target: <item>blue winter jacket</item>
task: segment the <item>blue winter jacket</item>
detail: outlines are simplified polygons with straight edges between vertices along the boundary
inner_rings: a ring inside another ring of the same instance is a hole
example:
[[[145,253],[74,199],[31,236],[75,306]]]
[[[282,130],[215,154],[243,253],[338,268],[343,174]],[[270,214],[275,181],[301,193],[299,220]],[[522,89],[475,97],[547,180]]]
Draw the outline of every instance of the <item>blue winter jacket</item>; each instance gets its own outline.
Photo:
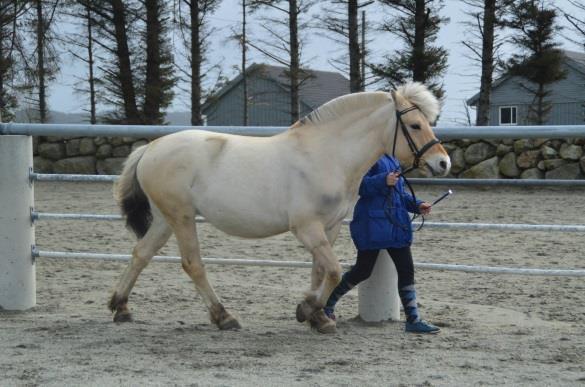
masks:
[[[350,228],[352,238],[358,250],[369,250],[391,248],[399,248],[409,246],[412,242],[413,236],[409,213],[419,213],[419,206],[423,201],[418,200],[415,202],[413,196],[405,191],[404,179],[400,177],[394,187],[389,187],[386,183],[386,177],[390,172],[401,171],[398,160],[388,155],[383,155],[363,178],[359,190],[359,199],[356,204]]]

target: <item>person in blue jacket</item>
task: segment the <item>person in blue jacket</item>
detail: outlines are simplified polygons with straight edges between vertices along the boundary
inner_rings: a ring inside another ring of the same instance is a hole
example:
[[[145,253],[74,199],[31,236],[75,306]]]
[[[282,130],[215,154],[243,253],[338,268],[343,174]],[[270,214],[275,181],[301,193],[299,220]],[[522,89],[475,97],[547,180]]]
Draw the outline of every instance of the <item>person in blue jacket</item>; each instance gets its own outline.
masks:
[[[414,269],[410,246],[413,239],[413,235],[409,212],[426,215],[431,212],[431,204],[414,199],[412,195],[405,191],[404,180],[400,175],[400,165],[397,159],[391,156],[383,155],[363,178],[359,190],[359,199],[356,204],[352,221],[350,225],[351,237],[358,251],[355,265],[343,275],[341,280],[330,296],[324,309],[328,317],[335,319],[334,308],[338,300],[350,290],[371,275],[380,250],[386,248],[397,269],[399,294],[406,317],[405,331],[417,333],[438,333],[439,328],[421,319],[418,310],[414,282]]]

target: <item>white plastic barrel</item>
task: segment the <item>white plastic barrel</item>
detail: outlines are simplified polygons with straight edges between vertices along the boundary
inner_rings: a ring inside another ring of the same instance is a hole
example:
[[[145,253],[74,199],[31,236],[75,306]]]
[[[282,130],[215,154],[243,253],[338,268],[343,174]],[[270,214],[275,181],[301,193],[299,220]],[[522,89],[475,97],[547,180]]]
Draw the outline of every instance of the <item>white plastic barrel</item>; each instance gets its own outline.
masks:
[[[400,319],[400,302],[398,292],[398,279],[395,265],[386,250],[380,250],[375,266],[371,275],[367,280],[362,282],[358,287],[359,307],[359,315],[363,321],[370,322],[377,322],[391,320],[396,321]]]

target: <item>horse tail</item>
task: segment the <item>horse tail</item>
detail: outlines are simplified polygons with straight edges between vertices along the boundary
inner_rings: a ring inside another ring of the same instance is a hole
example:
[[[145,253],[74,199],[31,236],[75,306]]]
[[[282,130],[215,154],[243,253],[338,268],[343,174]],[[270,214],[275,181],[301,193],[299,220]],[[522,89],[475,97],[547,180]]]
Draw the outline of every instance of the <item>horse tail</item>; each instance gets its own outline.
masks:
[[[150,226],[152,221],[152,215],[150,205],[148,199],[139,182],[137,176],[137,166],[148,146],[144,145],[133,151],[128,157],[124,164],[123,170],[114,188],[114,196],[122,212],[126,219],[126,227],[134,232],[139,240],[144,237]]]

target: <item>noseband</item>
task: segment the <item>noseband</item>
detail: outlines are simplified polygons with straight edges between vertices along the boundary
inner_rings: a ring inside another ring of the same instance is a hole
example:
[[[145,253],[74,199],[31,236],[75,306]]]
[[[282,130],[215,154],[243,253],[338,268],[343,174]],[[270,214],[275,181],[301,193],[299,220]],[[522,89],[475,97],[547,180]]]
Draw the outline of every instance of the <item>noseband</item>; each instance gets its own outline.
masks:
[[[405,138],[414,157],[414,161],[412,166],[404,171],[403,170],[403,175],[404,174],[419,167],[420,161],[423,155],[433,146],[440,143],[439,139],[434,139],[425,144],[420,150],[418,148],[412,137],[406,127],[402,119],[402,116],[411,111],[420,109],[416,106],[412,106],[401,111],[396,110],[396,119],[397,119],[393,145],[392,156],[395,156],[395,151],[396,147],[397,137],[399,125]]]

